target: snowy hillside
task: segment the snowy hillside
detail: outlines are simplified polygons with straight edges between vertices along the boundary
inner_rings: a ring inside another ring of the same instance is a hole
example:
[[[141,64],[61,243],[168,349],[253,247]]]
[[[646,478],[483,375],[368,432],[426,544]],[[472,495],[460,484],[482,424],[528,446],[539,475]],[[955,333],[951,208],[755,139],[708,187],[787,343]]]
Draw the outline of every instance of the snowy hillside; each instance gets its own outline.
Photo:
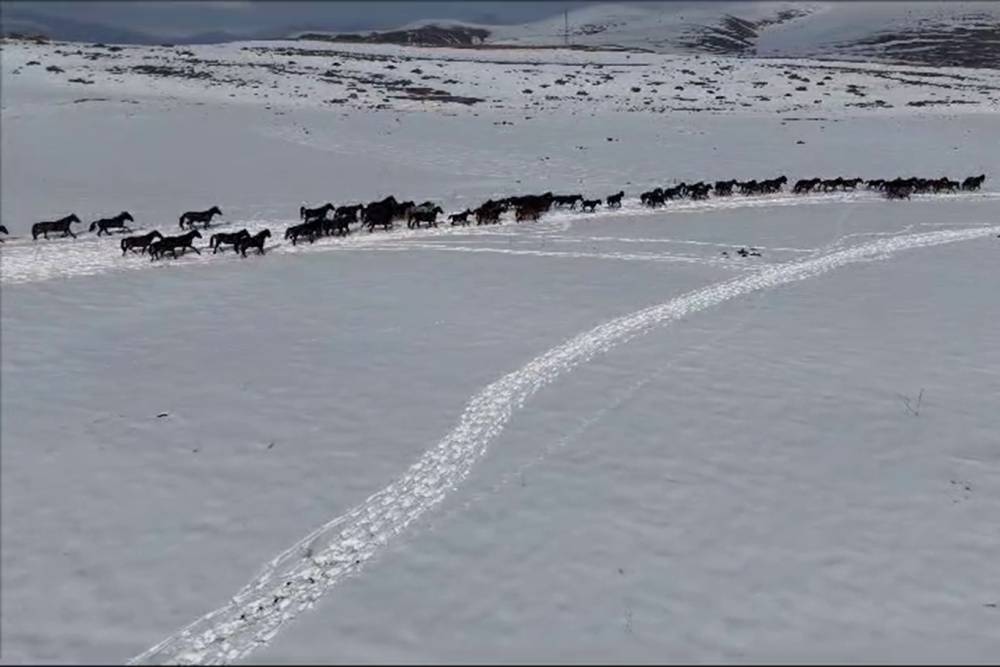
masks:
[[[404,32],[382,32],[380,39],[436,42],[439,38],[432,34],[405,36],[405,31],[430,26],[451,27],[455,40],[475,44],[461,33],[470,29],[489,32],[485,42],[492,45],[610,47],[671,54],[704,53],[776,57],[814,57],[940,66],[996,67],[1000,60],[1000,49],[996,37],[1000,24],[1000,6],[990,2],[734,2],[699,3],[651,2],[592,5],[523,25],[478,25],[429,20],[404,26]]]
[[[1000,239],[1000,74],[990,69],[505,46],[429,48],[292,40],[174,48],[7,41],[1,47],[0,248],[0,662],[89,663],[656,661],[993,661],[1000,650],[996,515],[1000,514],[1000,302],[995,295]],[[293,245],[283,237],[303,206],[430,199],[451,215],[489,199],[548,191],[602,199],[623,190],[621,209],[553,208],[535,221],[363,231]],[[177,234],[181,212],[222,209],[192,254],[155,261],[87,230],[90,221],[129,211],[135,233]],[[965,177],[985,174],[981,190],[918,194],[897,202],[865,188],[794,195],[789,186],[799,177]],[[641,191],[686,182],[779,177],[790,179],[779,192],[640,204]],[[263,256],[210,251],[208,236],[242,228],[273,231]],[[31,225],[72,214],[77,238],[31,239]]]
[[[579,45],[628,47],[667,53],[702,52],[780,57],[817,57],[934,65],[996,67],[1000,60],[1000,48],[995,37],[1000,26],[1000,7],[991,2],[712,2],[693,7],[666,2],[629,5],[597,5],[524,26],[494,26],[490,40],[497,43],[540,44],[563,44],[569,19],[569,41]]]

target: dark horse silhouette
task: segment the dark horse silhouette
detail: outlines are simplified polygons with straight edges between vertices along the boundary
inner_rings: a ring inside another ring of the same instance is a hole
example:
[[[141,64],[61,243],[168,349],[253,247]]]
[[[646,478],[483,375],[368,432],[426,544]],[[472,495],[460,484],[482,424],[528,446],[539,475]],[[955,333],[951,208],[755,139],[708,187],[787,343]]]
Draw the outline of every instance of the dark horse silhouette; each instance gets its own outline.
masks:
[[[307,221],[317,218],[325,218],[330,210],[336,209],[332,203],[327,203],[322,206],[315,208],[308,208],[304,206],[300,207],[300,219]]]
[[[426,222],[430,226],[438,227],[437,215],[444,213],[443,209],[439,206],[431,204],[430,208],[424,205],[412,209],[408,212],[407,223],[408,228],[419,228],[422,222]]]
[[[200,255],[200,251],[193,245],[194,238],[203,238],[198,230],[193,229],[182,235],[164,237],[159,240],[152,243],[149,248],[149,252],[151,256],[151,261],[160,258],[169,250],[173,258],[177,259],[177,248],[184,250],[190,248]]]
[[[363,210],[363,225],[367,226],[371,233],[376,226],[380,226],[387,230],[393,228],[393,220],[398,206],[394,198],[390,197],[384,200],[370,204]]]
[[[520,222],[524,220],[530,220],[537,221],[542,213],[549,209],[547,203],[533,200],[529,202],[518,205],[515,209],[515,221]]]
[[[156,239],[162,239],[163,235],[157,230],[153,230],[147,234],[122,238],[120,244],[124,256],[129,251],[139,247],[141,253],[145,252],[151,243]]]
[[[336,211],[332,220],[328,219],[321,219],[322,228],[324,233],[330,235],[341,235],[345,236],[350,234],[350,223],[354,221],[351,212],[347,211],[344,212]]]
[[[597,205],[599,205],[602,203],[600,199],[596,199],[592,200],[583,200],[581,204],[581,210],[586,211],[594,212]]]
[[[184,229],[185,223],[190,223],[192,229],[196,223],[203,223],[203,228],[207,228],[214,215],[223,215],[218,206],[214,206],[206,211],[189,211],[180,216],[179,223],[180,228]]]
[[[250,235],[247,229],[244,228],[236,232],[230,233],[219,233],[213,234],[210,238],[209,245],[213,250],[213,255],[222,249],[223,244],[234,246],[234,251],[238,251],[240,241],[244,238],[248,238]]]
[[[455,224],[468,225],[469,223],[468,216],[473,212],[470,208],[466,208],[463,212],[452,214],[448,216],[448,218],[452,226],[457,225]]]
[[[334,220],[344,220],[349,223],[358,221],[358,216],[364,208],[364,204],[355,204],[357,205],[345,206],[341,206],[336,208],[334,215]]]
[[[618,193],[611,195],[606,198],[606,206],[609,208],[620,208],[621,206],[622,199],[624,196],[624,191],[619,191]]]
[[[317,236],[321,235],[323,231],[322,224],[323,220],[314,220],[300,224],[291,226],[286,229],[285,235],[285,239],[290,239],[293,245],[297,245],[297,241],[300,236],[308,237],[310,243],[314,242]]]
[[[63,237],[68,236],[77,237],[70,228],[70,225],[75,222],[79,224],[80,220],[74,213],[59,220],[53,221],[39,222],[32,225],[31,231],[33,240],[37,240],[38,234],[43,234],[47,240],[49,232],[62,232]]]
[[[575,209],[576,203],[584,200],[583,194],[575,194],[573,195],[555,195],[552,199],[553,204],[559,207],[569,205],[571,209]]]
[[[243,257],[247,257],[246,252],[249,248],[256,248],[261,255],[265,254],[264,245],[265,239],[271,237],[271,233],[269,229],[265,229],[252,236],[248,236],[241,238],[236,247]]]
[[[96,230],[99,237],[102,233],[110,235],[110,229],[120,229],[126,232],[132,231],[125,223],[126,220],[134,222],[133,218],[127,211],[123,211],[114,217],[97,220],[91,223],[89,227],[90,233]]]
[[[8,230],[7,229],[4,225],[0,225],[0,233],[7,235],[9,234]],[[3,239],[0,239],[0,243],[4,243]]]
[[[489,200],[473,211],[476,218],[477,225],[490,224],[499,224],[502,213],[509,207],[505,204]]]
[[[984,173],[975,177],[966,177],[961,184],[961,189],[964,191],[974,191],[979,190],[986,177]]]

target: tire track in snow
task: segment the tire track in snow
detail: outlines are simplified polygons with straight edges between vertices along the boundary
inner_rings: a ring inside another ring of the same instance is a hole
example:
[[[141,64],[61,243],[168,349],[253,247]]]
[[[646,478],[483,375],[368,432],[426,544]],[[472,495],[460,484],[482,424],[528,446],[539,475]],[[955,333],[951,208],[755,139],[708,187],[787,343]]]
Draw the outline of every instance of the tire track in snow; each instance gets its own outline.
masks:
[[[766,268],[751,275],[727,280],[606,322],[555,347],[483,389],[469,401],[455,428],[416,462],[402,477],[343,515],[318,528],[267,564],[258,575],[225,606],[208,614],[131,660],[129,664],[163,663],[182,664],[224,664],[245,658],[258,648],[269,643],[284,624],[312,606],[330,587],[356,572],[392,538],[440,502],[464,479],[516,410],[544,386],[596,356],[648,332],[740,296],[811,278],[848,264],[886,258],[895,252],[987,237],[1000,232],[999,226],[922,233],[885,238],[809,259]]]

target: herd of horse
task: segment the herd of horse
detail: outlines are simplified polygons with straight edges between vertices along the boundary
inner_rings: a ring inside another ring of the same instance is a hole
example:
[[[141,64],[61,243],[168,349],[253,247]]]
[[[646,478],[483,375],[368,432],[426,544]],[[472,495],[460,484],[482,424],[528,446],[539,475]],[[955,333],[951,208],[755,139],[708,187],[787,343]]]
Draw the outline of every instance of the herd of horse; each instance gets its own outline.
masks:
[[[284,238],[294,245],[301,239],[312,243],[325,236],[350,234],[352,223],[371,232],[377,227],[388,230],[398,221],[406,221],[408,228],[437,227],[444,210],[434,202],[398,201],[393,195],[383,199],[363,204],[336,206],[330,202],[315,208],[299,207],[299,223],[286,227]],[[586,199],[583,194],[560,195],[550,192],[489,199],[478,206],[448,215],[450,225],[470,225],[473,218],[477,225],[499,224],[503,214],[512,210],[515,222],[534,221],[555,207],[592,212],[602,205],[610,209],[620,208],[625,192],[620,191],[604,198]],[[794,195],[820,192],[852,191],[863,185],[865,189],[880,192],[888,199],[909,199],[911,194],[969,191],[978,191],[986,178],[985,174],[967,177],[961,182],[946,178],[897,177],[892,179],[832,178],[799,179],[790,190]],[[782,191],[789,179],[784,175],[771,179],[741,181],[734,179],[725,181],[684,183],[642,192],[639,198],[642,205],[655,208],[680,199],[704,200],[713,194],[718,197],[771,194]],[[217,205],[203,211],[188,211],[179,217],[179,228],[189,230],[178,236],[166,236],[156,230],[140,235],[123,237],[120,242],[121,253],[149,253],[152,262],[169,254],[173,259],[190,249],[201,255],[193,240],[203,237],[195,225],[208,229],[214,216],[223,214]],[[212,234],[209,245],[214,255],[227,246],[244,257],[251,248],[264,255],[264,241],[272,235],[268,228],[252,234],[245,228],[236,232]],[[81,221],[74,213],[58,220],[32,224],[31,231],[33,240],[56,233],[77,238],[70,225]],[[129,212],[123,211],[117,215],[92,222],[88,228],[98,236],[111,234],[113,230],[132,233],[127,223],[135,220]],[[0,224],[0,233],[8,234],[6,227]]]

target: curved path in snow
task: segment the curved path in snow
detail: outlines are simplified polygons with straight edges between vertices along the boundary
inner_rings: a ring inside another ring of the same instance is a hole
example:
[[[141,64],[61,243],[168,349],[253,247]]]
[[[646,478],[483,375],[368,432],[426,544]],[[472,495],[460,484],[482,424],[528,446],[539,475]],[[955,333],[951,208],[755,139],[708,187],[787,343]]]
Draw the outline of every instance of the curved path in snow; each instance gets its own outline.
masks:
[[[314,531],[267,564],[258,576],[224,606],[210,613],[131,660],[129,664],[161,663],[182,664],[221,664],[243,659],[272,639],[284,624],[312,606],[330,587],[362,568],[388,541],[437,504],[464,479],[517,409],[548,383],[595,357],[654,329],[744,295],[815,277],[844,265],[887,258],[895,252],[987,237],[1000,233],[1000,226],[939,231],[883,238],[800,261],[766,267],[756,273],[720,282],[610,321],[569,339],[483,389],[469,401],[455,428],[411,466],[403,476],[350,511]]]

